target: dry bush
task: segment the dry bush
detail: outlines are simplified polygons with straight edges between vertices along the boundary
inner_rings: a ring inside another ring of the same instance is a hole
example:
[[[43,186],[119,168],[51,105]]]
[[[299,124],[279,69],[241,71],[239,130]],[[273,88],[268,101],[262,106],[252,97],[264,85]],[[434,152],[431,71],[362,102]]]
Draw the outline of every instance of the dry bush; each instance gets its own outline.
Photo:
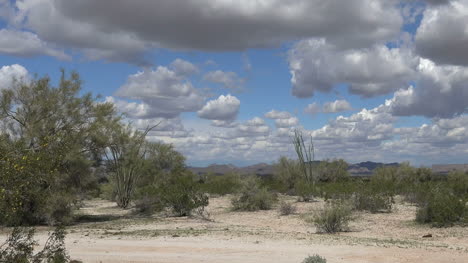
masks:
[[[348,222],[352,219],[351,215],[352,211],[351,206],[343,202],[327,202],[322,210],[316,213],[312,219],[313,222],[317,228],[318,232],[333,233],[345,231],[348,231]]]
[[[296,213],[297,208],[293,204],[285,202],[281,202],[279,208],[280,215],[288,215]]]

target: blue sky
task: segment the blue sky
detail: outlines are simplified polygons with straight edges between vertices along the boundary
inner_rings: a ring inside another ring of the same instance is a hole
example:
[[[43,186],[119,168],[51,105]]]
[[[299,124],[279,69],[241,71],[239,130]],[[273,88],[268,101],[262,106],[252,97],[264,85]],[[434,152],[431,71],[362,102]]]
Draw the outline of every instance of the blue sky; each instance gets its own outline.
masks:
[[[281,156],[295,157],[290,141],[293,130],[299,129],[313,138],[319,159],[342,158],[351,163],[368,160],[385,162],[408,161],[415,165],[429,165],[437,163],[466,163],[468,158],[468,0],[462,0],[400,0],[335,0],[247,1],[210,0],[192,1],[146,0],[124,1],[0,0],[0,89],[12,88],[12,79],[48,75],[56,82],[62,68],[79,73],[83,81],[83,91],[103,95],[102,100],[113,103],[138,128],[162,122],[147,138],[171,143],[186,156],[189,165],[205,165],[213,163],[229,163],[244,165],[262,162],[273,163]]]

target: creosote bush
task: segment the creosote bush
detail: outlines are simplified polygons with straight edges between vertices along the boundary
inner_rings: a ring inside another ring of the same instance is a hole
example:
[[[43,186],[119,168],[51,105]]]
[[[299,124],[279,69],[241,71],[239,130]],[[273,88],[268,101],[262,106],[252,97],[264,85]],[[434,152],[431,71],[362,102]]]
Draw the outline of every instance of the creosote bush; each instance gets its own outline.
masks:
[[[316,254],[317,255],[309,256],[302,261],[302,263],[326,263],[327,261],[326,259]]]
[[[196,208],[209,206],[209,198],[201,189],[200,184],[192,173],[188,171],[178,173],[171,174],[167,181],[161,186],[161,198],[166,207],[170,207],[177,216],[187,216],[191,215],[192,210]]]
[[[357,210],[364,210],[368,211],[372,213],[383,212],[390,212],[392,208],[394,202],[392,196],[389,196],[384,193],[382,193],[366,189],[356,192],[353,198],[354,204],[354,208]]]
[[[271,209],[273,205],[277,200],[276,194],[270,192],[265,188],[260,186],[259,179],[252,176],[251,177],[247,177],[243,183],[243,187],[237,195],[233,197],[231,201],[234,210],[247,211],[267,210]]]
[[[348,223],[352,218],[351,216],[352,210],[350,206],[344,202],[327,202],[322,210],[317,212],[313,217],[312,220],[316,227],[318,232],[333,233],[340,232],[348,230]]]
[[[451,226],[457,223],[463,222],[468,223],[468,208],[465,200],[452,193],[449,189],[437,187],[431,191],[425,204],[420,207],[417,211],[416,217],[416,221],[420,223],[428,223],[436,227],[442,227]]]

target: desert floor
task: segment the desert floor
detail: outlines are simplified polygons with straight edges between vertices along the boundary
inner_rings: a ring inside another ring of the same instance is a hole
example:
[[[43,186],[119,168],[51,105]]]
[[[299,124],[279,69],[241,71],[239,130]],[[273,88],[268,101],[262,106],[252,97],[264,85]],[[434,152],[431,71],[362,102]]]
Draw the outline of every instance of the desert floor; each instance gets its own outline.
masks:
[[[323,201],[304,203],[295,202],[295,197],[280,197],[285,201],[293,203],[297,208],[297,213],[286,216],[280,216],[277,209],[257,212],[233,212],[230,208],[230,196],[210,198],[210,204],[207,210],[210,214],[212,221],[208,221],[198,217],[186,217],[178,218],[161,215],[150,217],[136,217],[131,214],[131,210],[120,210],[112,203],[101,200],[92,200],[85,202],[84,207],[79,211],[82,215],[81,222],[68,228],[67,245],[71,258],[87,262],[206,262],[241,263],[258,262],[299,263],[309,255],[318,254],[332,262],[468,262],[468,227],[434,228],[414,224],[415,207],[401,202],[397,203],[392,213],[355,213],[355,220],[350,223],[350,232],[335,234],[317,234],[314,226],[304,220],[323,205]],[[40,244],[44,243],[49,229],[45,227],[38,227],[36,236]],[[5,240],[9,229],[1,229],[0,240]],[[431,238],[422,238],[427,234],[432,234]]]

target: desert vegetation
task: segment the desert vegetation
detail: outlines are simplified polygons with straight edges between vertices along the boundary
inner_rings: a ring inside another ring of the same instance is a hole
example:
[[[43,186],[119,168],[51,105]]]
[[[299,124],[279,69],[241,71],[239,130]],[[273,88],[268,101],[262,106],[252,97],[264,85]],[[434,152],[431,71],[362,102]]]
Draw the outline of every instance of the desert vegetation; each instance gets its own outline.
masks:
[[[124,115],[117,113],[113,105],[102,101],[91,94],[81,94],[81,81],[77,73],[63,73],[58,86],[54,87],[48,77],[37,78],[27,83],[18,81],[13,89],[1,89],[0,98],[0,225],[10,232],[5,244],[0,247],[0,262],[68,262],[70,258],[65,247],[66,228],[80,223],[80,209],[90,200],[107,200],[123,211],[131,211],[128,217],[153,219],[158,216],[190,218],[197,215],[208,219],[206,208],[211,200],[230,199],[227,213],[246,212],[257,213],[274,209],[276,215],[300,218],[313,232],[329,234],[353,230],[350,225],[358,214],[362,217],[378,214],[392,214],[398,200],[415,208],[411,221],[428,227],[464,227],[468,222],[468,174],[455,171],[447,176],[432,174],[431,169],[411,167],[407,162],[396,166],[384,166],[376,169],[371,177],[353,177],[348,174],[348,164],[342,159],[316,161],[313,140],[297,129],[290,140],[298,159],[282,157],[276,162],[274,174],[270,176],[242,175],[234,173],[222,175],[195,175],[186,166],[184,156],[171,145],[146,139],[159,124],[139,128],[127,123]],[[42,251],[34,254],[34,227],[46,225],[58,227],[51,234]],[[299,211],[297,205],[316,202],[323,204],[311,211]],[[327,262],[318,255],[306,258],[303,262]]]

